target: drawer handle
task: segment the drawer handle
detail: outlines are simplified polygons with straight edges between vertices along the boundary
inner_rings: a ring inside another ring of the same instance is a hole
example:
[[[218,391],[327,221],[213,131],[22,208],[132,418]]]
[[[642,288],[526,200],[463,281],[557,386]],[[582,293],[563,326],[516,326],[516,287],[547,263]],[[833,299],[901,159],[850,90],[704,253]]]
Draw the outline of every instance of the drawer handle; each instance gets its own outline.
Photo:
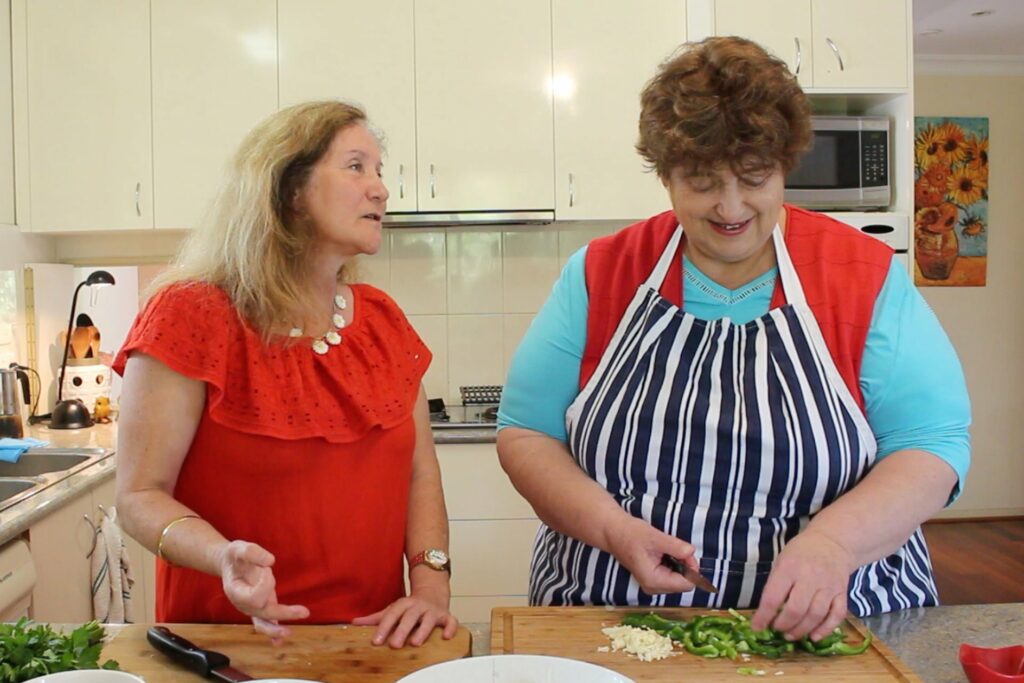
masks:
[[[795,62],[795,66],[794,75],[799,75],[802,61],[802,53],[799,39],[798,37],[794,37],[796,51]]]
[[[399,188],[399,198],[404,200],[404,165],[399,164],[398,172]]]
[[[135,205],[137,216],[141,217],[140,199],[141,183],[137,182],[135,190]]]
[[[434,164],[429,164],[429,180],[430,194],[432,200],[436,197],[435,186],[435,169]]]
[[[571,209],[574,205],[575,192],[574,189],[574,177],[572,173],[568,173],[569,206]]]
[[[835,55],[838,61],[840,71],[844,71],[844,64],[839,50],[836,44],[829,37],[825,37],[826,42],[831,49]]]

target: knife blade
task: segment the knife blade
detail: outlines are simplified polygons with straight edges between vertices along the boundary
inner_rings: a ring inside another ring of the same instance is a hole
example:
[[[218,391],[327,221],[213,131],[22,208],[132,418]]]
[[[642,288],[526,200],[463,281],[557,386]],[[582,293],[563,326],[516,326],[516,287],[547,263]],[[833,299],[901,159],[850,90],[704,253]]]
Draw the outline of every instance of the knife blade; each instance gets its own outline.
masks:
[[[154,626],[147,631],[147,640],[156,649],[200,675],[231,683],[256,680],[251,676],[230,666],[230,659],[222,653],[203,649],[163,626]]]
[[[662,556],[661,564],[680,574],[689,581],[696,587],[710,593],[717,593],[718,589],[707,579],[696,570],[692,568],[667,553]]]

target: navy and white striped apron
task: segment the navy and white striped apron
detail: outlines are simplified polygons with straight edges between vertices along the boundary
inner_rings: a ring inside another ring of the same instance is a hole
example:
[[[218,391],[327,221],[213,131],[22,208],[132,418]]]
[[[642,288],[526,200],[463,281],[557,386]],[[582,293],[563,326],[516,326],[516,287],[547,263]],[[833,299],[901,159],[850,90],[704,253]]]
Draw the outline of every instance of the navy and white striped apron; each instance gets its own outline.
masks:
[[[781,282],[788,303],[747,324],[696,319],[658,294],[683,234],[679,226],[648,279],[637,290],[591,378],[565,414],[570,451],[587,474],[605,487],[624,510],[694,545],[704,574],[720,589],[716,595],[697,590],[683,594],[647,595],[611,555],[541,525],[531,561],[530,603],[546,605],[587,604],[756,607],[773,562],[783,546],[807,525],[811,517],[861,480],[874,462],[877,448],[874,436],[830,355],[776,225],[773,236]],[[919,528],[896,553],[858,569],[849,580],[849,611],[858,616],[938,603],[926,544]]]

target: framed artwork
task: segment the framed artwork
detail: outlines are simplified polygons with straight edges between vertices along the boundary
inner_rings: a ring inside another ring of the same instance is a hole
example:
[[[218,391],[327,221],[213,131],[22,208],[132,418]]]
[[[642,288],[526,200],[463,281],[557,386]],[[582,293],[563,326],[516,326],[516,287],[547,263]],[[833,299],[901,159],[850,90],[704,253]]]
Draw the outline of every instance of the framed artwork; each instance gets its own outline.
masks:
[[[915,250],[915,284],[919,286],[982,286],[986,285],[988,220],[988,160],[989,134],[988,117],[915,117],[915,213],[914,228]]]

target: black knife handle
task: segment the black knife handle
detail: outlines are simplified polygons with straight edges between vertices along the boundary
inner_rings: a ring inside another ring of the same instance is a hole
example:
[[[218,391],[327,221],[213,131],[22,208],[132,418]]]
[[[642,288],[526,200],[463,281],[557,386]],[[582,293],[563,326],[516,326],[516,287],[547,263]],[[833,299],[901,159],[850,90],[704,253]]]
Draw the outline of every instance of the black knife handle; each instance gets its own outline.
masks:
[[[205,677],[210,676],[212,670],[230,666],[230,659],[222,653],[200,648],[181,636],[162,626],[155,626],[147,630],[147,639],[153,647],[197,673]]]

